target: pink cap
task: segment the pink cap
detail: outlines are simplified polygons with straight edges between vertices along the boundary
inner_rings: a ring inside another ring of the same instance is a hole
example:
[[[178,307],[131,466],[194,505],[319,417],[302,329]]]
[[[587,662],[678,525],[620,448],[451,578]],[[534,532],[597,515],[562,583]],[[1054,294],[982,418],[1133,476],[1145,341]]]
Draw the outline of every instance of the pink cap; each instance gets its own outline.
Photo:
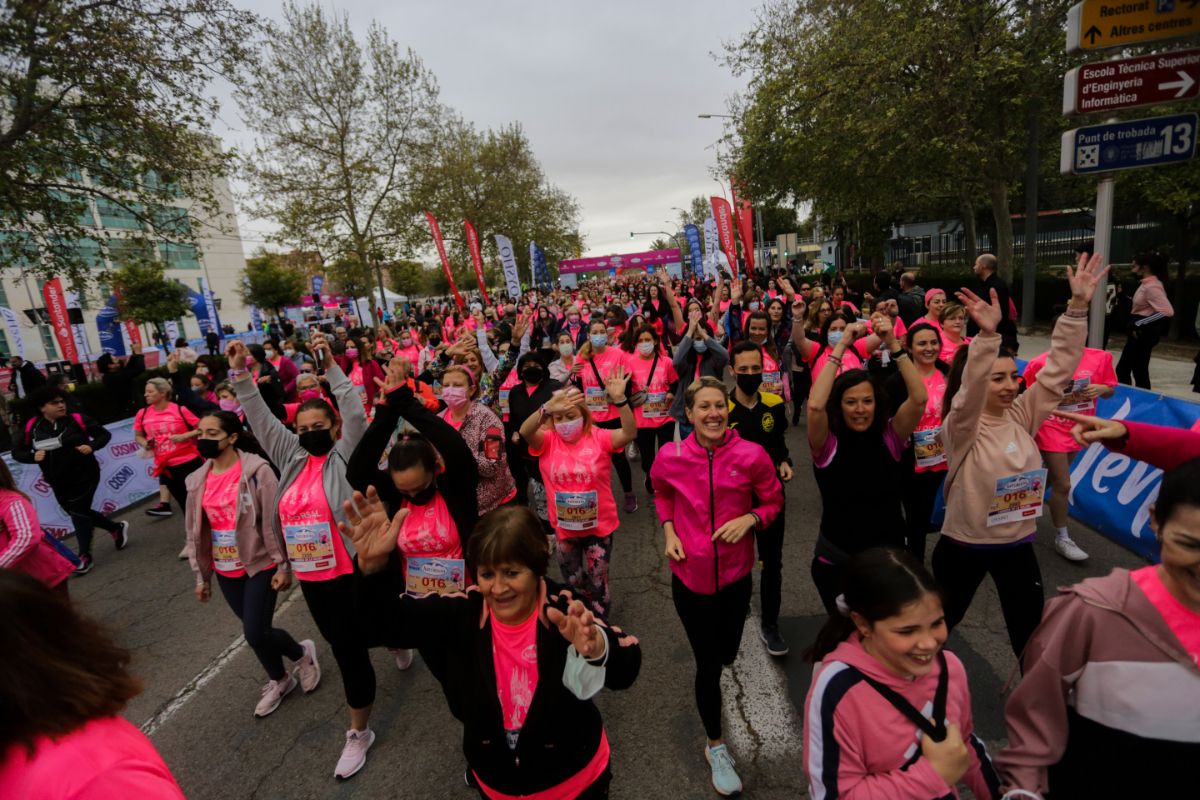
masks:
[[[924,301],[926,306],[928,306],[930,302],[931,298],[938,294],[947,295],[943,289],[936,288],[927,290],[924,296]]]

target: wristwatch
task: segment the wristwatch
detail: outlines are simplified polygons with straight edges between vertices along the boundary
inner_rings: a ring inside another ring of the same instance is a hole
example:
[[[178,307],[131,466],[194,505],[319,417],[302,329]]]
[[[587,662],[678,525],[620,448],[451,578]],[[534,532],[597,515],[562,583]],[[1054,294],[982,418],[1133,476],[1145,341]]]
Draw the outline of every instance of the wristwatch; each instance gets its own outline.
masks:
[[[614,407],[620,408],[629,405],[629,398],[625,398],[618,402],[613,402]]]
[[[755,530],[763,528],[763,523],[761,518],[755,511],[751,511],[747,513],[749,513],[755,520],[754,526]]]

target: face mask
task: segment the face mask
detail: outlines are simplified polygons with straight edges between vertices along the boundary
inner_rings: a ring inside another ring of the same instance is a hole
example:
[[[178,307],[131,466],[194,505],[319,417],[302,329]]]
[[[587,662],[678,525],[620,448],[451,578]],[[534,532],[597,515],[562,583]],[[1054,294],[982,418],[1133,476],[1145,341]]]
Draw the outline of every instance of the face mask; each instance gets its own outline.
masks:
[[[522,377],[524,381],[530,384],[535,384],[540,383],[544,376],[544,372],[540,367],[534,366],[526,367],[522,373]]]
[[[431,347],[438,347],[441,343],[441,336],[430,336],[428,340]]]
[[[654,342],[644,342],[642,343],[638,343],[637,348],[640,354],[645,356],[649,356],[654,352],[655,346]]]
[[[416,505],[424,505],[432,501],[437,493],[436,479],[425,488],[415,494],[407,495],[406,499],[410,502]]]
[[[745,395],[754,395],[758,390],[762,382],[762,373],[754,373],[752,374],[736,374],[736,382],[738,387]]]
[[[348,348],[344,351],[346,356],[351,359],[357,359],[359,352],[356,348]]]
[[[558,346],[558,350],[560,355],[565,357],[570,356],[574,353],[574,345],[571,343],[563,343]]]
[[[761,304],[757,301],[753,301],[749,303],[749,308],[751,311],[755,311],[759,310]]]
[[[582,433],[584,425],[584,420],[582,416],[577,419],[559,422],[555,422],[555,429],[564,440],[569,443],[573,443],[579,439]]]
[[[442,390],[442,398],[446,403],[449,408],[457,410],[467,403],[468,399],[468,389],[457,386],[444,386]]]
[[[275,352],[269,348],[264,351],[266,359],[271,359],[275,357]]]
[[[218,405],[222,410],[236,413],[240,412],[240,405],[238,400],[234,398],[220,398],[218,401]]]
[[[405,337],[401,339],[401,343],[403,347],[409,347],[412,345],[412,341],[411,337]]]
[[[702,354],[706,352],[708,348],[706,341],[701,340],[693,342],[693,349],[698,353]]]
[[[284,354],[287,358],[291,358],[295,356],[296,350],[289,348],[284,350]]]
[[[301,390],[299,393],[299,397],[301,402],[314,399],[323,399],[323,392],[319,389],[311,388],[309,389]]]
[[[216,459],[223,451],[222,442],[226,441],[228,437],[222,439],[197,439],[196,443],[197,449],[201,457],[205,459]]]
[[[315,429],[298,434],[299,445],[311,455],[319,457],[327,454],[333,449],[334,441],[331,430],[327,429]]]
[[[596,349],[602,349],[608,344],[608,338],[607,334],[595,334],[589,336],[589,341],[592,347]]]
[[[830,347],[834,347],[839,343],[843,336],[843,330],[832,331],[832,330],[827,333],[827,341]]]
[[[580,322],[580,315],[569,315],[568,320],[569,324],[573,326],[578,326]]]

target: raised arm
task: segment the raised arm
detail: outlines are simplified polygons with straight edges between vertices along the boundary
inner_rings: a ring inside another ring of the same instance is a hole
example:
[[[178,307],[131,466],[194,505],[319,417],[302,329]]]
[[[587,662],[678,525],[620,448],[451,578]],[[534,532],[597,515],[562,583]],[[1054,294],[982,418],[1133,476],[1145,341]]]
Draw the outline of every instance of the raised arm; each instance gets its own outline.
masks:
[[[614,449],[622,448],[634,440],[637,434],[636,420],[625,393],[625,385],[629,376],[624,366],[618,364],[610,373],[605,382],[607,392],[610,402],[618,405],[621,424],[621,429],[612,431],[612,445]]]
[[[671,312],[671,318],[674,330],[678,331],[683,329],[684,323],[682,312],[680,306],[674,293],[670,276],[665,270],[659,273],[660,289],[664,296]]]
[[[896,410],[893,416],[892,428],[901,440],[907,440],[916,428],[924,412],[928,396],[927,389],[909,355],[901,346],[896,338],[890,317],[883,313],[874,315],[872,321],[875,334],[880,337],[896,362],[905,385],[907,397]]]
[[[227,345],[226,354],[230,367],[229,376],[240,404],[251,429],[273,463],[279,466],[286,464],[299,447],[298,439],[295,433],[287,429],[269,408],[259,392],[257,385],[245,363],[250,353],[242,342],[235,340]]]
[[[812,359],[817,343],[807,337],[807,333],[804,328],[806,305],[802,297],[797,296],[791,305],[792,315],[792,325],[791,342],[796,351],[806,362]]]
[[[814,453],[819,451],[824,447],[829,435],[829,424],[827,412],[827,405],[834,381],[840,368],[845,350],[852,344],[854,340],[865,333],[865,326],[861,323],[856,323],[847,327],[825,362],[813,385],[808,402],[808,412],[807,429],[810,448]]]

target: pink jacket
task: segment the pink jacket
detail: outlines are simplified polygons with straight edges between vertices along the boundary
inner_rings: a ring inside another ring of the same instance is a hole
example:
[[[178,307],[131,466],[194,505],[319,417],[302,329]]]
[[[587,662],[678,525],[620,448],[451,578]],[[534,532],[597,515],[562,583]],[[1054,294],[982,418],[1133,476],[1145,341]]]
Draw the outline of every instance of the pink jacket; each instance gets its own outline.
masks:
[[[957,791],[942,779],[921,752],[922,732],[864,679],[864,675],[893,690],[929,719],[940,673],[938,664],[928,675],[913,681],[898,677],[865,651],[856,632],[816,666],[805,705],[804,763],[812,800],[907,800],[911,798],[959,797]],[[970,753],[970,766],[962,779],[978,799],[998,797],[998,781],[982,742],[974,735],[969,688],[963,664],[952,653],[945,651],[948,676],[945,721],[957,724]]]
[[[0,489],[0,568],[8,568],[25,572],[49,587],[57,586],[73,572],[74,566],[54,549],[53,545],[45,540],[36,512],[28,499],[17,491]]]
[[[746,536],[734,544],[712,541],[712,535],[724,523],[750,512],[756,513],[765,527],[783,510],[782,488],[771,459],[763,448],[730,430],[722,444],[710,451],[700,445],[692,434],[680,443],[669,443],[659,450],[650,474],[658,516],[662,523],[672,522],[686,554],[684,561],[670,563],[672,571],[693,593],[712,594],[750,573],[755,560],[754,537]]]

